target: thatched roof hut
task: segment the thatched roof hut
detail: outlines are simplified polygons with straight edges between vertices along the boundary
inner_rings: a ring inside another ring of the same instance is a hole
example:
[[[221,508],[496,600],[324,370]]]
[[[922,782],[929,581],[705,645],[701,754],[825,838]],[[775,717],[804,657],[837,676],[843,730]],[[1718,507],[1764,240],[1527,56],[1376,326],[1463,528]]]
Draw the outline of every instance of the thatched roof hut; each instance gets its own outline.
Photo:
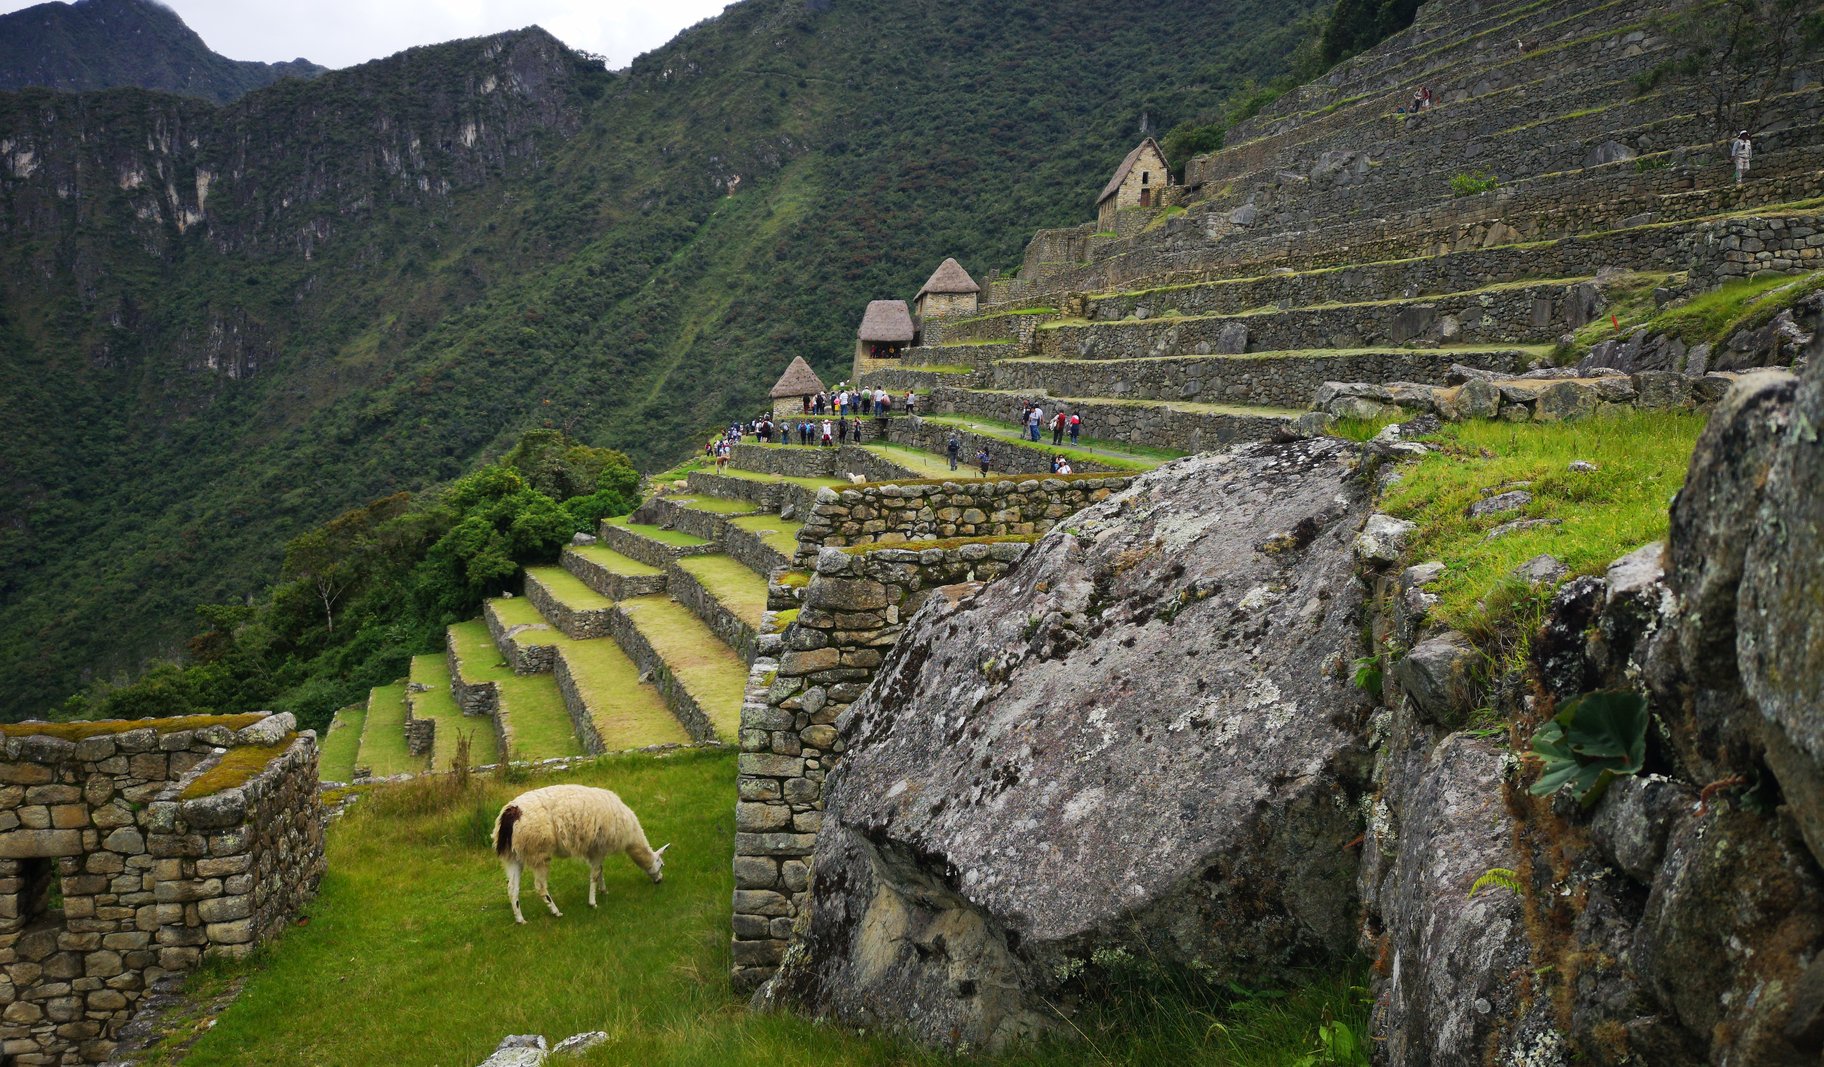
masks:
[[[980,287],[954,258],[946,258],[930,277],[916,296],[922,298],[929,294],[972,294],[981,292]]]
[[[911,314],[906,302],[902,300],[876,300],[869,303],[857,333],[858,340],[867,343],[906,344],[913,340],[916,332]]]
[[[826,391],[825,385],[802,356],[796,356],[771,391],[770,396],[775,399],[809,396]]]

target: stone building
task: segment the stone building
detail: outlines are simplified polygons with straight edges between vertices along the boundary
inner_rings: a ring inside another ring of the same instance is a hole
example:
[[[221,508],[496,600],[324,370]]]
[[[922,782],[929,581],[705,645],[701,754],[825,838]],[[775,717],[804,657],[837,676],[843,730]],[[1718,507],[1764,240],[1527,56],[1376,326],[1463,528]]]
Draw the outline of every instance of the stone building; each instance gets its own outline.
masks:
[[[857,332],[857,359],[897,359],[904,348],[911,345],[916,335],[916,327],[906,302],[902,300],[876,300],[869,303]]]
[[[826,391],[825,385],[801,355],[794,358],[771,391],[774,417],[782,419],[796,417],[809,410],[809,399],[815,395]]]
[[[1165,191],[1170,185],[1168,166],[1162,150],[1153,138],[1147,137],[1125,157],[1097,199],[1097,218],[1099,231],[1110,232],[1117,230],[1117,216],[1120,211],[1136,207],[1146,208],[1162,206]]]
[[[946,258],[925,283],[915,298],[915,313],[921,323],[937,318],[954,317],[973,313],[977,310],[981,288],[954,258]]]
[[[107,1059],[143,995],[163,976],[184,973],[208,956],[241,957],[284,928],[313,894],[324,870],[322,817],[317,791],[318,752],[314,734],[296,731],[292,716],[255,714],[91,723],[19,723],[0,727],[0,1060],[6,1064],[97,1063]]]

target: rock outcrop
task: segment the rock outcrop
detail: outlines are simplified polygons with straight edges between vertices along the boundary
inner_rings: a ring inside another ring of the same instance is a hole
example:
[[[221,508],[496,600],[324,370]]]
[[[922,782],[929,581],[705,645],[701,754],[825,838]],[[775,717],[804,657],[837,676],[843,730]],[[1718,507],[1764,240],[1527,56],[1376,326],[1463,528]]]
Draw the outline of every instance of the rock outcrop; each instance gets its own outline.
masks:
[[[1333,439],[1260,445],[1187,459],[1140,479],[1127,492],[1082,512],[1040,541],[1012,572],[970,599],[933,598],[917,616],[869,690],[838,723],[849,749],[828,783],[826,817],[816,845],[811,911],[779,974],[759,996],[858,1024],[899,1027],[934,1045],[983,1047],[1050,1028],[1107,961],[1139,958],[1257,983],[1343,956],[1354,941],[1357,799],[1364,782],[1366,696],[1349,681],[1362,601],[1351,550],[1369,510],[1354,447]]]

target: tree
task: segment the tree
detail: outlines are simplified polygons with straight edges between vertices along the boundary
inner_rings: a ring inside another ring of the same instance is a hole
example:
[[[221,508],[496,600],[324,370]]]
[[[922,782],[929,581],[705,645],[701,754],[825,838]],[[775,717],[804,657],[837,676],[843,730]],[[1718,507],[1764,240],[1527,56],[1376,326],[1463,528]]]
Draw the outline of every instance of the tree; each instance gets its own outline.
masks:
[[[1660,70],[1695,88],[1706,102],[1705,116],[1720,137],[1742,128],[1758,134],[1767,100],[1785,90],[1796,65],[1824,44],[1824,0],[1724,0],[1696,6],[1673,21],[1668,30],[1679,57]]]

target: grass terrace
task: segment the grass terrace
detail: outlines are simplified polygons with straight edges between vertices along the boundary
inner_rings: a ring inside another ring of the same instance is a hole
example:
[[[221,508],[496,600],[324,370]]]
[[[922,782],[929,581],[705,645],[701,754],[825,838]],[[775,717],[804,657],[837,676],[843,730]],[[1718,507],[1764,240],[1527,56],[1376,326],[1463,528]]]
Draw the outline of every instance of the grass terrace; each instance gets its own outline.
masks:
[[[709,540],[679,531],[666,529],[657,525],[631,522],[626,515],[602,520],[607,524],[615,525],[648,540],[680,548],[694,548],[709,544]]]
[[[500,756],[514,760],[547,758],[582,754],[560,692],[551,674],[515,675],[493,642],[485,623],[478,619],[449,626],[449,633],[457,651],[465,683],[494,682],[498,685],[514,749]],[[557,644],[562,636],[554,630],[539,634],[542,643]],[[522,598],[513,599],[529,608]]]
[[[947,457],[902,445],[888,443],[866,444],[862,447],[889,462],[907,468],[919,476],[930,477],[950,476],[954,480],[968,479],[978,477],[972,464],[973,455],[959,455],[959,469],[951,473]],[[896,482],[898,479],[882,479],[888,482]]]
[[[406,684],[402,681],[370,691],[361,739],[359,760],[375,777],[423,771],[423,758],[410,755],[404,733]]]
[[[1448,570],[1430,589],[1441,598],[1433,613],[1443,622],[1475,637],[1484,645],[1523,655],[1527,637],[1551,590],[1527,588],[1508,576],[1517,565],[1546,552],[1567,565],[1572,576],[1602,573],[1615,558],[1667,535],[1669,501],[1682,485],[1695,442],[1706,420],[1702,415],[1635,412],[1558,424],[1515,424],[1479,421],[1450,424],[1430,439],[1443,449],[1419,459],[1381,502],[1386,512],[1419,523],[1406,562],[1443,561]],[[1521,510],[1472,520],[1465,509],[1489,493],[1524,487],[1533,500]],[[1489,538],[1492,528],[1519,519],[1547,520],[1544,524]],[[1576,473],[1568,468],[1577,459],[1598,465],[1596,472]]]
[[[612,606],[612,600],[590,588],[574,575],[561,567],[549,566],[533,566],[525,568],[526,577],[533,579],[561,604],[573,610],[583,611],[602,610]],[[616,553],[607,553],[630,563],[638,563]],[[578,546],[576,550],[596,549],[601,546]],[[593,553],[588,558],[595,559],[602,553]]]
[[[366,713],[366,704],[354,704],[337,711],[321,741],[319,760],[319,776],[321,780],[346,782],[352,779],[354,766],[357,760]]]
[[[641,577],[654,576],[662,573],[659,569],[625,556],[604,545],[570,546],[569,551],[611,573],[628,577]],[[695,544],[681,547],[695,547],[709,543],[705,540],[687,535],[678,535],[687,538]],[[567,576],[584,590],[588,588],[579,580],[558,568],[549,568]],[[646,527],[668,535],[676,533],[655,527]],[[545,582],[546,568],[539,568],[540,581]],[[547,581],[546,587],[556,593],[556,588]]]
[[[1080,438],[1078,446],[1051,447],[1048,433],[1038,442],[1029,441],[1013,423],[981,418],[945,415],[924,417],[924,421],[941,426],[949,426],[995,439],[998,443],[1060,455],[1077,462],[1091,462],[1122,471],[1139,472],[1153,469],[1171,460],[1183,457],[1186,453],[1088,437]]]
[[[692,739],[664,702],[663,697],[650,682],[641,683],[639,669],[611,638],[603,638],[581,641],[561,637],[558,648],[607,752],[668,743],[687,744]]]
[[[695,510],[728,516],[744,515],[763,510],[760,505],[744,500],[704,496],[675,496],[670,498],[673,503]]]
[[[757,626],[765,610],[767,601],[767,580],[733,558],[725,555],[705,555],[684,558],[678,561],[678,566],[692,575],[709,592],[740,619]]]
[[[732,526],[748,532],[759,534],[768,545],[789,557],[797,550],[797,533],[804,523],[794,520],[788,520],[772,514],[735,517],[730,520]]]
[[[504,627],[529,626],[538,628],[521,631],[513,635],[513,640],[523,645],[541,646],[554,644],[559,633],[527,598],[515,596],[495,598],[487,601],[487,607]],[[465,656],[465,672],[467,667]]]
[[[453,695],[447,657],[439,652],[414,657],[411,662],[410,681],[426,687],[423,691],[407,692],[413,716],[435,720],[436,728],[429,770],[448,770],[456,754],[459,736],[470,736],[470,761],[472,765],[495,763],[499,760],[498,741],[491,722],[482,717],[463,715]]]
[[[731,466],[717,473],[722,476],[763,483],[781,483],[794,485],[813,490],[829,487],[834,488],[847,484],[845,479],[820,477],[777,475],[740,469]],[[789,446],[796,448],[803,446]]]
[[[733,739],[738,734],[740,708],[745,692],[748,668],[738,654],[721,642],[695,614],[666,595],[657,594],[625,600],[619,605],[660,656],[674,676],[704,710],[720,738]]]
[[[728,795],[737,755],[727,750],[686,750],[667,755],[610,757],[534,782],[430,779],[376,788],[328,831],[328,870],[305,923],[286,930],[280,951],[206,964],[188,979],[188,988],[204,997],[246,984],[226,1009],[193,1019],[148,1055],[147,1067],[384,1063],[405,1067],[479,1063],[506,1033],[541,1033],[554,1040],[591,1029],[607,1031],[609,1041],[572,1061],[581,1067],[724,1067],[731,1064],[818,1064],[833,1067],[950,1067],[970,1061],[924,1051],[880,1034],[815,1023],[789,1014],[750,1013],[727,986],[733,834]],[[988,1061],[999,1067],[1035,1067],[1092,1062],[1113,1067],[1190,1063],[1245,1067],[1327,1062],[1317,1052],[1319,1026],[1335,1018],[1359,1035],[1367,1033],[1364,975],[1344,970],[1295,990],[1187,989],[1181,982],[1132,976],[1122,981],[1126,1009],[1082,1012],[1071,1020],[1082,1037],[1041,1044]],[[669,842],[665,882],[657,887],[622,859],[609,862],[599,909],[586,907],[585,867],[574,859],[554,862],[551,890],[565,916],[555,919],[522,892],[528,925],[514,925],[488,836],[498,808],[522,790],[559,780],[612,788],[638,813],[654,844]],[[401,872],[411,872],[412,889],[401,891]],[[326,1025],[299,1025],[299,1019],[334,1020]]]

